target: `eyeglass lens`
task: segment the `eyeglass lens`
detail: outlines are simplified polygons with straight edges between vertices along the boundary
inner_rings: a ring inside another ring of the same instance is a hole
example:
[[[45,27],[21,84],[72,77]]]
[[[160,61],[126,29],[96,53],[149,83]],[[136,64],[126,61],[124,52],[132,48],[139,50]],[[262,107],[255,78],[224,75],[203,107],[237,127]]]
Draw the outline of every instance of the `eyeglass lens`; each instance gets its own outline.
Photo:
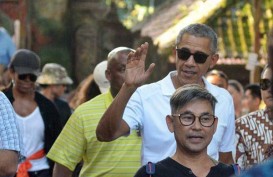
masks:
[[[193,115],[195,114],[187,113],[183,113],[181,114],[177,114],[173,116],[178,116],[182,125],[187,126],[191,125],[195,122],[196,118],[198,118],[201,125],[205,127],[209,127],[212,126],[215,120],[215,116],[210,114],[206,114],[198,116]]]
[[[22,74],[18,75],[18,78],[21,80],[26,80],[27,76],[30,80],[30,81],[35,82],[37,80],[37,76],[32,74]]]
[[[272,84],[272,81],[268,79],[261,79],[260,82],[260,87],[262,90],[266,90],[269,89]]]
[[[184,48],[178,49],[178,48],[176,49],[178,58],[182,60],[186,60],[184,61],[188,60],[191,55],[193,55],[193,57],[196,63],[202,64],[205,63],[209,55],[206,54],[202,52],[191,53],[188,49]]]

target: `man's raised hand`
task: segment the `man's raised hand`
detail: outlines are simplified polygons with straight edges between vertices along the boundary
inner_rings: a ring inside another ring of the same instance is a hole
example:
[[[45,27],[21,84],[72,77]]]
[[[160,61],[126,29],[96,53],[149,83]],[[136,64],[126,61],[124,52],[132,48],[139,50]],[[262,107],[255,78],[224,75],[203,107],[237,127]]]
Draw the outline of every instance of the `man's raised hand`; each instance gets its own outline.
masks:
[[[125,84],[130,87],[134,87],[136,88],[144,84],[151,74],[153,70],[155,65],[154,63],[150,64],[149,68],[145,71],[145,62],[148,49],[148,43],[146,42],[137,48],[135,52],[130,52],[128,55],[127,63],[126,67],[125,80]]]

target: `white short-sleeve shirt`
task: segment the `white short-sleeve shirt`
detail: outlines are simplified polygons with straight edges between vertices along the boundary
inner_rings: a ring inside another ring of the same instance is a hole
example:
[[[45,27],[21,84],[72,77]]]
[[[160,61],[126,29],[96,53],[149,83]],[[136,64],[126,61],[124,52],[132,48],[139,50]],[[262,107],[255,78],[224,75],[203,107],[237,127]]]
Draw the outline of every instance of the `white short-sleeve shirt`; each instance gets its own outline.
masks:
[[[169,131],[166,122],[166,115],[171,114],[170,103],[170,96],[174,93],[175,89],[172,82],[171,77],[177,71],[171,71],[166,77],[159,81],[154,83],[142,86],[136,90],[130,99],[124,111],[123,118],[132,130],[141,127],[142,139],[142,164],[146,164],[148,161],[157,162],[169,156],[173,155],[176,149],[176,144],[174,134]],[[211,142],[208,147],[208,154],[217,161],[219,157],[219,152],[229,152],[235,150],[235,116],[232,98],[230,94],[226,90],[213,85],[208,82],[203,78],[206,88],[217,100],[215,114],[218,118],[218,126]]]

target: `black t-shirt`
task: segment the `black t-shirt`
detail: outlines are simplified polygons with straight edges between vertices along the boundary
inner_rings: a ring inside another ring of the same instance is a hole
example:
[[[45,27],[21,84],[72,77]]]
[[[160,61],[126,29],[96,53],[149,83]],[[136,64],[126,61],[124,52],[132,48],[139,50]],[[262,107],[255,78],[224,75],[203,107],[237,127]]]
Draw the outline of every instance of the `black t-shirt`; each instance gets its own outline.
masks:
[[[190,169],[180,164],[174,160],[169,157],[155,164],[155,174],[152,175],[152,177],[196,177]],[[222,163],[218,163],[217,165],[212,167],[207,177],[229,177],[233,175],[234,175],[234,170],[232,166],[233,165],[227,165]],[[135,175],[135,177],[149,177],[149,174],[146,173],[146,165],[143,165],[138,171]]]

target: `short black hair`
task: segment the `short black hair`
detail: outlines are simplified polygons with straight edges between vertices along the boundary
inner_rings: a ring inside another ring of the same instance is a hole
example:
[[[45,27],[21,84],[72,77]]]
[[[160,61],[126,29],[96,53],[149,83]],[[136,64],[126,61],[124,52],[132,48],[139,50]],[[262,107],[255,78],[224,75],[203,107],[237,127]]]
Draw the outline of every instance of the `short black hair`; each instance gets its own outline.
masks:
[[[261,94],[260,86],[257,84],[248,84],[247,86],[246,84],[244,91],[245,89],[245,93],[247,90],[250,90],[251,95],[255,98],[259,98],[261,100],[262,99]]]

